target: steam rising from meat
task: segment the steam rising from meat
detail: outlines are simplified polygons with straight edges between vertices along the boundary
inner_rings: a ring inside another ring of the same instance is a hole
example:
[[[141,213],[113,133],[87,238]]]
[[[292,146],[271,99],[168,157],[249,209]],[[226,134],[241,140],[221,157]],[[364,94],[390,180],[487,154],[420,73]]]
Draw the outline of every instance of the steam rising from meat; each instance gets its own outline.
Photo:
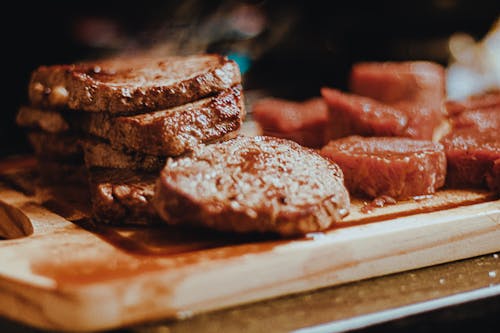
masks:
[[[461,33],[457,33],[450,38],[449,45],[453,61],[447,72],[447,85],[448,95],[450,99],[462,99],[471,95],[480,93],[488,90],[500,88],[500,17],[484,39],[476,43],[474,39],[469,35]]]
[[[87,17],[81,18],[75,21],[73,32],[75,39],[86,46],[99,49],[99,53],[105,52],[126,55],[140,51],[149,53],[153,56],[180,55],[209,52],[221,53],[238,62],[243,73],[247,70],[251,63],[282,39],[291,27],[298,16],[296,8],[292,5],[288,6],[279,12],[279,20],[273,18],[266,3],[249,3],[226,0],[220,1],[218,5],[200,0],[188,0],[180,2],[173,2],[158,8],[153,14],[146,27],[134,28],[133,31],[141,31],[133,34],[127,33],[127,22],[118,22],[111,18]]]

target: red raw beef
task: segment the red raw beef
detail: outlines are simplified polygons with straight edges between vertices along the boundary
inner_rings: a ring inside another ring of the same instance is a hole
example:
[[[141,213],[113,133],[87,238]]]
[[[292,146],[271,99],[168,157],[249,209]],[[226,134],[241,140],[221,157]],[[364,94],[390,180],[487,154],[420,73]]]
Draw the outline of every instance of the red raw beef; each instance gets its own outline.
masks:
[[[480,132],[500,131],[500,106],[495,108],[489,108],[469,110],[463,111],[450,118],[451,125],[454,130],[467,128],[472,130],[476,130]]]
[[[372,98],[405,112],[408,117],[408,126],[407,130],[408,136],[417,139],[432,139],[435,130],[443,121],[442,105],[445,97],[445,77],[444,68],[436,63],[418,61],[416,62],[384,62],[380,63],[372,62],[355,64],[352,69],[350,77],[350,88],[353,93]]]
[[[487,176],[492,174],[493,167],[496,160],[500,159],[500,136],[498,131],[480,132],[476,129],[463,128],[454,130],[440,141],[445,147],[448,166],[446,184],[450,187],[466,188],[470,187],[479,188],[483,188],[487,187]]]
[[[451,102],[447,103],[449,118],[451,129],[450,133],[441,140],[445,148],[448,162],[447,183],[448,187],[459,187],[464,188],[471,187],[484,188],[489,187],[492,191],[500,192],[498,184],[500,151],[500,104],[494,105],[496,97],[500,103],[500,94],[486,94],[473,96],[463,102],[454,104],[450,109]]]
[[[446,101],[445,105],[448,115],[452,116],[467,110],[487,109],[494,108],[500,108],[500,90],[496,90],[485,93],[471,96],[465,100],[461,101]]]
[[[374,198],[385,195],[398,199],[404,199],[410,197],[431,194],[444,185],[446,169],[446,159],[443,147],[441,144],[425,140],[416,140],[407,138],[383,137],[372,137],[368,138],[357,136],[353,136],[329,142],[321,151],[322,155],[332,160],[340,166],[344,174],[345,184],[349,192]]]
[[[256,102],[253,107],[253,117],[262,129],[264,135],[279,137],[292,140],[304,146],[318,148],[324,145],[324,132],[327,119],[327,107],[322,98],[315,98],[302,102],[294,102],[282,99],[272,98],[268,98]]]
[[[372,136],[406,136],[406,127],[408,119],[405,113],[399,110],[376,101],[370,98],[344,93],[338,90],[330,88],[322,88],[321,93],[329,109],[328,118],[328,123],[325,130],[325,135],[326,141],[351,135]]]

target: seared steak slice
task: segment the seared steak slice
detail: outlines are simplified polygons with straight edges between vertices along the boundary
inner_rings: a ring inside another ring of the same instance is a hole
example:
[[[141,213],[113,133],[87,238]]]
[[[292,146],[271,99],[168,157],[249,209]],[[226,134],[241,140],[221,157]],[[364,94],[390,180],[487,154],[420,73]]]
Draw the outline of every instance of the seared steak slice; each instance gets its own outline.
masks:
[[[274,98],[266,98],[255,103],[252,109],[252,114],[254,118],[263,130],[263,134],[267,136],[273,136],[292,140],[304,146],[315,148],[323,147],[324,141],[324,131],[327,123],[328,113],[327,105],[322,98],[313,98],[303,102],[294,102],[282,99]]]
[[[328,118],[328,123],[325,130],[326,142],[330,140],[352,135],[373,136],[407,136],[406,130],[408,119],[405,113],[399,110],[384,104],[378,102],[370,98],[344,93],[338,90],[329,88],[322,88],[321,93],[329,109]]]
[[[353,66],[350,77],[350,88],[353,93],[375,99],[405,112],[408,118],[408,125],[407,132],[409,137],[417,139],[432,139],[435,129],[443,122],[442,104],[445,97],[445,77],[444,68],[436,63],[418,61],[416,62],[406,62],[358,63]]]
[[[106,139],[117,149],[127,149],[151,155],[174,156],[184,153],[199,144],[226,140],[236,135],[241,126],[245,113],[241,86],[237,85],[216,95],[174,108],[133,116],[114,116],[108,113],[90,113],[84,114],[76,112],[43,110],[29,107],[22,107],[18,114],[18,124],[25,127],[37,128],[54,132],[85,132]]]
[[[88,168],[95,168],[95,167],[150,171],[158,171],[162,169],[165,164],[166,157],[147,155],[133,151],[126,151],[112,147],[110,144],[96,139],[86,138],[86,139],[79,140],[83,150],[85,163]]]
[[[33,72],[29,86],[29,95],[32,105],[52,109],[69,109],[96,112],[107,112],[115,114],[148,112],[152,110],[160,110],[188,103],[227,89],[241,82],[241,76],[236,63],[222,56],[213,54],[206,54],[181,57],[151,57],[145,56],[121,57],[99,61],[68,65],[41,66]]]
[[[140,173],[127,170],[111,169],[93,169],[89,171],[90,177],[90,189],[92,205],[92,217],[97,221],[104,223],[120,225],[126,224],[139,225],[148,225],[158,223],[157,215],[151,203],[154,191],[154,185],[155,181],[158,176],[158,172],[148,173]]]
[[[350,203],[348,194],[343,184],[343,177],[340,168],[312,150],[303,147],[294,142],[282,139],[262,136],[252,137],[240,137],[228,141],[199,147],[190,155],[176,159],[169,159],[157,182],[154,203],[159,214],[168,224],[184,224],[203,225],[214,229],[239,232],[275,232],[285,235],[301,234],[326,229],[348,213]]]
[[[168,156],[174,156],[182,154],[200,144],[225,140],[236,135],[241,126],[244,115],[243,97],[240,85],[238,85],[215,96],[173,108],[140,115],[113,117],[105,113],[94,114],[89,117],[89,123],[85,125],[85,131],[102,138],[109,140],[114,147],[120,148],[125,147],[146,154]]]
[[[346,185],[350,193],[367,196],[373,198],[385,195],[398,199],[404,199],[410,197],[431,194],[444,185],[446,172],[446,158],[442,145],[428,141],[405,138],[374,137],[368,138],[356,136],[330,141],[321,151],[321,154],[339,165],[343,171]]]

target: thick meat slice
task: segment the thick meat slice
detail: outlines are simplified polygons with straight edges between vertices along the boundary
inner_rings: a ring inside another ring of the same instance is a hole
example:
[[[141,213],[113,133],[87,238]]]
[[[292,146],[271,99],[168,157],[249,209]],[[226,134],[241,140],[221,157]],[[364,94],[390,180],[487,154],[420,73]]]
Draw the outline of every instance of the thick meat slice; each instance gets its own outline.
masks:
[[[236,63],[222,56],[213,54],[205,54],[180,57],[151,57],[145,56],[121,57],[99,61],[68,65],[41,66],[32,73],[29,89],[29,95],[32,105],[52,109],[68,109],[98,112],[108,112],[114,114],[151,112],[185,104],[230,88],[232,86],[241,82],[241,75]]]
[[[472,97],[464,103],[460,109],[456,108],[450,112],[450,122],[452,126],[450,133],[441,140],[445,147],[448,161],[447,185],[451,187],[488,187],[494,191],[498,191],[497,181],[498,175],[496,160],[500,158],[500,104],[493,107],[491,101],[497,95],[486,94]],[[481,96],[486,100],[481,100]]]
[[[408,119],[408,127],[407,131],[410,137],[417,139],[432,139],[434,131],[443,121],[442,106],[445,96],[445,75],[443,67],[433,62],[408,62],[358,63],[353,66],[350,78],[350,88],[353,93],[373,98],[379,101],[406,112]]]
[[[89,133],[109,141],[114,148],[133,150],[141,153],[152,155],[174,156],[182,154],[199,144],[225,140],[236,136],[245,115],[243,103],[242,89],[239,84],[232,88],[210,97],[169,109],[144,114],[129,116],[117,116],[107,113],[89,113],[62,111],[58,112],[27,107],[22,107],[18,112],[17,122],[20,126],[40,129],[52,132],[82,132]]]
[[[406,127],[408,119],[405,113],[399,110],[384,104],[378,102],[370,98],[340,92],[339,90],[328,88],[322,88],[321,93],[329,109],[328,118],[328,124],[325,131],[326,143],[330,140],[351,135],[374,136],[407,136]]]
[[[322,98],[313,98],[303,102],[296,102],[275,98],[266,98],[255,103],[252,109],[253,117],[262,129],[264,135],[273,136],[292,140],[306,147],[319,148],[324,144],[324,132],[327,121],[328,113],[327,107]]]
[[[495,90],[487,93],[476,95],[471,96],[465,100],[461,101],[446,101],[445,105],[448,116],[452,116],[467,110],[487,109],[496,108],[500,108],[500,90]]]
[[[154,185],[155,181],[158,176],[158,172],[148,173],[143,173],[126,170],[112,169],[94,169],[90,171],[90,189],[92,205],[92,217],[97,221],[117,225],[131,224],[132,225],[146,225],[157,224],[159,220],[151,202],[154,192]]]
[[[374,137],[368,138],[352,136],[329,142],[321,151],[321,154],[338,164],[344,172],[346,186],[351,193],[363,195],[373,198],[384,195],[399,199],[404,199],[410,197],[431,194],[444,185],[446,169],[446,158],[442,145],[428,141],[403,138]]]
[[[494,164],[496,160],[500,159],[500,135],[498,130],[494,131],[480,132],[475,129],[463,128],[464,129],[455,130],[440,141],[445,146],[448,166],[446,183],[450,187],[458,187],[463,188],[472,187],[483,188],[487,187],[487,178],[495,174],[493,170]],[[495,189],[494,181],[490,179],[490,185],[492,184]]]
[[[207,143],[226,140],[235,136],[240,128],[245,114],[243,103],[242,88],[238,85],[217,95],[191,103],[165,110],[140,115],[112,117],[104,113],[94,114],[89,117],[89,123],[84,126],[86,131],[96,136],[109,140],[112,146],[119,148],[123,147],[146,154],[168,156],[175,156],[185,153],[201,143]]]
[[[339,167],[310,149],[288,140],[264,136],[246,137],[241,136],[228,141],[199,147],[190,155],[176,159],[169,159],[157,182],[154,202],[160,216],[169,224],[186,224],[203,225],[214,229],[239,232],[276,232],[282,235],[291,235],[324,230],[343,217],[348,213],[350,203],[348,194],[343,184],[343,176]]]

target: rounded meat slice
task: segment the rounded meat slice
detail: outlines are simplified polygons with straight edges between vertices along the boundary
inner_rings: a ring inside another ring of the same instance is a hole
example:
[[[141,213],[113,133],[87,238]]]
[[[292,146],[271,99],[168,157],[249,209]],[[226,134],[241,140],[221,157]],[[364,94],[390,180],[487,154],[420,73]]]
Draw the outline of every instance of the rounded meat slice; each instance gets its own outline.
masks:
[[[452,132],[441,140],[446,152],[448,166],[446,183],[448,187],[469,188],[486,188],[489,183],[491,190],[496,190],[494,183],[495,172],[493,168],[496,160],[500,159],[500,132],[494,131],[479,132],[477,129],[461,128]]]
[[[325,132],[325,136],[326,142],[330,140],[352,135],[373,136],[407,136],[406,130],[408,118],[402,111],[369,98],[352,94],[344,93],[338,90],[325,87],[321,89],[321,93],[329,109],[328,116],[328,123]]]
[[[356,136],[349,137],[329,142],[321,151],[322,155],[329,158],[340,166],[344,174],[346,186],[351,193],[363,195],[373,198],[383,195],[387,195],[396,199],[404,199],[410,197],[431,194],[444,185],[446,172],[446,160],[443,145],[429,141],[404,138],[375,137],[367,138]]]
[[[198,147],[190,155],[176,159],[169,159],[156,184],[154,203],[159,214],[168,224],[182,224],[201,225],[219,230],[241,232],[276,232],[282,235],[293,235],[324,230],[343,217],[348,213],[350,203],[348,192],[344,186],[342,172],[338,166],[312,150],[288,140],[264,136],[248,137],[241,136],[225,142]]]

